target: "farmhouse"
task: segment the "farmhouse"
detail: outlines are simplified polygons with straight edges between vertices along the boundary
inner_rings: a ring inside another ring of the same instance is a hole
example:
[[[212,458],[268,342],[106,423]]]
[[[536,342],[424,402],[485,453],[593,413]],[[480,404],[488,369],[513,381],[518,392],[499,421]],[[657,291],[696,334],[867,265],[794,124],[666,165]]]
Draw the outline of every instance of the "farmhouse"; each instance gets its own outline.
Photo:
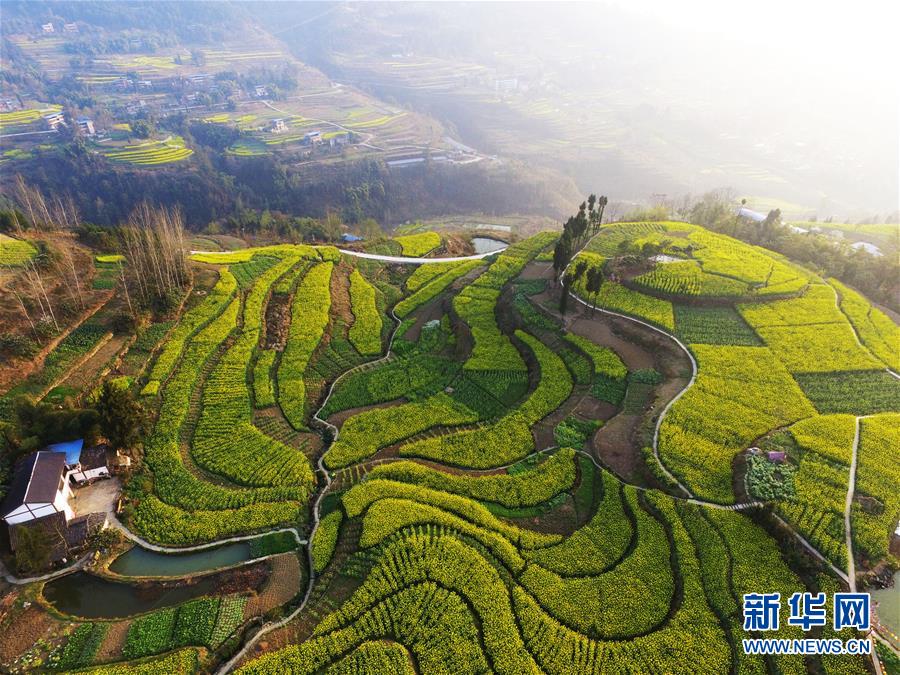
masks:
[[[315,145],[321,143],[323,139],[320,131],[313,131],[305,133],[303,140],[303,143],[309,145]]]
[[[56,562],[67,558],[72,551],[82,547],[90,536],[107,525],[106,513],[93,513],[77,516],[70,504],[72,485],[85,485],[99,478],[110,476],[106,465],[107,445],[84,449],[82,440],[48,446],[46,450],[31,454],[17,464],[9,491],[0,512],[9,529],[10,549],[15,552],[25,529],[31,534],[37,532],[48,545],[49,551],[48,562]]]
[[[93,122],[90,118],[86,117],[79,117],[76,121],[77,126],[80,131],[85,135],[92,135],[96,134]]]
[[[738,216],[747,218],[755,222],[762,222],[766,219],[766,215],[756,211],[749,209],[744,206],[741,206],[737,213]]]
[[[273,133],[278,133],[286,131],[287,127],[284,120],[280,118],[272,120],[269,130]]]
[[[18,465],[9,491],[5,500],[2,517],[10,526],[62,513],[67,520],[74,518],[74,513],[68,503],[71,492],[66,476],[66,454],[62,452],[40,451],[31,455]]]
[[[69,33],[77,33],[79,29],[77,23],[73,22],[69,22],[64,24],[64,32]]]
[[[55,130],[61,125],[65,126],[65,118],[63,112],[55,112],[44,115],[44,121],[48,128]]]
[[[851,248],[864,251],[875,257],[882,257],[884,254],[879,247],[869,242],[859,241],[851,244]]]
[[[43,33],[48,34],[52,34],[55,32],[53,24],[51,22],[47,22],[49,23],[42,24],[41,28],[42,28]]]
[[[268,94],[267,88],[263,85],[256,85],[254,89],[254,93],[257,98],[265,98]]]

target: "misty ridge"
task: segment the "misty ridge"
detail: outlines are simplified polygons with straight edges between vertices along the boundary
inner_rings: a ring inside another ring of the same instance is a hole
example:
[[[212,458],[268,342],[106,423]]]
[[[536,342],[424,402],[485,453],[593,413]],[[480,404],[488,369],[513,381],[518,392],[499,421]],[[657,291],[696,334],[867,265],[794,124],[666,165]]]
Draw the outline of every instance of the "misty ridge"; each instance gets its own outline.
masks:
[[[506,175],[499,180],[542,192],[541,204],[522,198],[518,207],[500,186],[496,205],[486,196],[473,197],[467,208],[539,212],[559,217],[573,197],[599,184],[625,204],[667,202],[727,187],[761,213],[779,207],[786,218],[858,221],[892,215],[898,202],[896,78],[888,77],[896,46],[879,39],[879,29],[864,5],[856,10],[870,32],[860,37],[852,18],[844,17],[842,47],[826,48],[842,18],[830,7],[788,13],[769,3],[731,15],[703,3],[689,3],[677,12],[649,2],[630,6],[602,3],[352,3],[286,2],[124,3],[4,2],[4,89],[9,107],[20,107],[31,93],[56,93],[72,111],[117,117],[144,116],[157,126],[191,133],[190,125],[216,116],[197,112],[205,102],[212,114],[254,95],[252,82],[265,80],[271,96],[288,100],[318,91],[323,86],[353,88],[394,112],[415,115],[418,128],[377,147],[385,150],[446,149],[448,139],[491,159]],[[179,67],[205,51],[236,43],[261,53],[272,47],[275,59],[197,60],[199,73],[236,86],[213,92],[168,86],[164,79],[179,69],[153,68],[170,55]],[[218,156],[234,139],[194,134],[213,167],[247,189],[244,204],[262,206],[252,195],[261,189],[240,167],[229,166]],[[394,208],[363,209],[375,218],[397,221],[454,209],[445,199],[417,214],[401,196]],[[274,194],[266,197],[276,209],[322,211],[314,196],[289,201]],[[120,74],[146,87],[143,99],[109,85]],[[400,176],[394,191],[421,194],[426,184]],[[148,179],[148,193],[159,196],[173,185],[158,174]],[[129,209],[110,206],[111,214],[93,213],[98,221],[120,219]],[[197,221],[224,215],[212,204],[196,213]],[[55,55],[41,51],[43,44],[66,39]],[[453,193],[473,190],[464,178],[443,179],[462,186]],[[39,34],[55,18],[59,29],[52,37]],[[4,179],[21,167],[6,161]],[[117,198],[101,188],[97,197],[106,202]],[[335,180],[360,182],[356,171]],[[216,200],[234,207],[233,193]],[[271,182],[275,172],[264,170],[260,176]]]

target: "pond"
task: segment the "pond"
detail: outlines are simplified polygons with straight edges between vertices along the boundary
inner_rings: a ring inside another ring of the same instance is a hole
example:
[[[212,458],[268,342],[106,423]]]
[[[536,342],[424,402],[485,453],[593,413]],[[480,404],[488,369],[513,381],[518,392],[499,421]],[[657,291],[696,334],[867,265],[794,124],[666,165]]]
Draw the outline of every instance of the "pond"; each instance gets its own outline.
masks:
[[[472,241],[476,254],[482,254],[497,251],[508,246],[507,243],[496,239],[485,237],[473,237]]]
[[[253,557],[250,543],[244,541],[188,553],[159,553],[136,546],[116,558],[109,566],[111,572],[126,576],[178,577],[228,566],[247,561]]]
[[[878,602],[877,612],[879,621],[897,635],[900,635],[900,572],[895,572],[893,579],[893,587],[870,591],[873,603]]]
[[[201,596],[215,594],[219,581],[212,575],[189,585],[177,585],[167,588],[157,583],[141,587],[100,577],[84,572],[76,572],[45,583],[43,594],[47,601],[62,613],[90,619],[116,619],[175,605]]]

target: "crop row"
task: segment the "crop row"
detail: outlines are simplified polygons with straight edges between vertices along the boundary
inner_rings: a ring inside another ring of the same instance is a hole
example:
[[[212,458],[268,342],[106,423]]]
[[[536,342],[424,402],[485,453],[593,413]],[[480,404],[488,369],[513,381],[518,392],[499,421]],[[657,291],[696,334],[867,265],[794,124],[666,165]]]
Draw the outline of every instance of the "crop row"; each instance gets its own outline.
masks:
[[[595,374],[604,376],[613,380],[624,380],[628,373],[627,367],[612,349],[598,345],[582,336],[567,332],[565,339],[587,354],[591,360]]]
[[[736,310],[730,305],[711,306],[683,305],[677,303],[674,307],[675,328],[679,336],[688,344],[709,344],[743,346],[757,346],[761,344],[760,339]]]
[[[593,640],[567,626],[540,606],[536,599],[520,588],[513,589],[514,605],[525,642],[543,670],[548,673],[653,672],[678,672],[688,660],[698,672],[727,672],[729,668],[729,649],[722,630],[707,603],[702,583],[699,565],[691,540],[674,510],[672,502],[663,497],[654,500],[654,507],[662,512],[669,524],[677,553],[678,567],[682,580],[682,598],[680,606],[663,626],[627,641],[611,641]],[[615,588],[610,599],[615,605],[621,602],[640,608],[638,597],[654,602],[657,591],[634,578]],[[639,612],[636,618],[639,624],[642,616]]]
[[[240,508],[190,511],[174,507],[151,495],[142,499],[135,510],[133,520],[136,527],[147,539],[170,545],[186,545],[212,541],[237,534],[255,531],[284,523],[294,523],[300,518],[302,510],[297,502],[288,501],[251,503]],[[258,495],[261,499],[266,497],[261,490],[250,490],[251,495]]]
[[[382,319],[376,305],[376,296],[375,289],[360,273],[358,269],[354,269],[350,276],[350,287],[351,309],[354,317],[354,321],[349,330],[349,340],[361,355],[367,356],[378,355],[381,351]]]
[[[253,487],[297,486],[299,496],[314,483],[308,460],[297,450],[267,436],[253,426],[250,392],[248,386],[248,368],[252,354],[260,338],[264,304],[271,287],[278,278],[299,261],[296,257],[290,257],[264,271],[249,291],[244,302],[242,327],[238,337],[212,370],[203,389],[202,409],[191,446],[192,456],[200,466],[233,482]]]
[[[625,504],[622,486],[611,474],[604,472],[600,484],[602,491],[595,511],[591,519],[560,543],[552,546],[527,552],[526,557],[543,568],[564,575],[594,575],[603,573],[610,569],[626,551],[633,537],[634,529],[630,515],[632,510]],[[625,491],[633,490],[626,486]]]
[[[342,380],[336,388],[323,413],[327,416],[344,409],[371,405],[405,397],[412,400],[429,396],[443,389],[451,380],[460,367],[452,359],[420,352],[417,352],[398,358],[376,368],[360,371]]]
[[[277,352],[271,349],[260,350],[253,372],[254,401],[256,408],[265,408],[275,404],[275,397],[273,383],[273,367]]]
[[[797,373],[795,378],[809,399],[820,413],[850,413],[858,415],[865,415],[893,411],[900,411],[900,387],[896,378],[885,370],[870,370],[815,373]]]
[[[441,245],[441,236],[436,232],[431,231],[427,232],[400,236],[393,239],[400,244],[403,256],[414,257],[419,257],[423,256]]]
[[[150,382],[162,383],[168,377],[185,348],[186,341],[199,329],[221,313],[234,296],[237,286],[237,281],[232,273],[226,268],[220,268],[219,279],[209,295],[197,306],[184,314],[170,333],[150,373]]]
[[[642,319],[670,330],[674,330],[674,319],[672,303],[666,300],[649,296],[612,281],[604,281],[598,293],[587,293],[584,276],[573,285],[572,290],[580,297],[592,305]],[[587,260],[590,267],[602,264],[602,260],[592,259],[590,253],[583,253],[578,255],[577,260]]]
[[[607,572],[593,576],[565,577],[544,569],[537,564],[529,565],[519,579],[522,585],[543,608],[563,623],[583,633],[608,638],[625,638],[650,631],[664,619],[669,611],[674,592],[674,580],[666,532],[660,523],[639,505],[636,492],[630,488],[625,494],[637,524],[637,544],[627,557]],[[640,585],[635,584],[636,579],[642,580]]]
[[[198,479],[184,465],[179,446],[181,429],[187,417],[191,396],[202,368],[236,326],[241,301],[235,298],[222,313],[203,328],[187,343],[180,366],[169,379],[163,390],[158,420],[145,444],[145,459],[153,474],[153,495],[140,496],[133,517],[133,526],[147,538],[159,542],[185,544],[211,540],[223,536],[295,519],[298,512],[298,504],[285,500],[297,499],[302,492],[296,487],[249,489],[228,488]]]
[[[377,466],[368,474],[370,478],[379,478],[415,484],[513,508],[538,505],[571,488],[575,482],[575,452],[571,449],[562,449],[534,467],[521,472],[477,477],[447,473],[412,461],[391,462]]]
[[[407,291],[414,292],[449,271],[464,264],[460,262],[444,262],[438,263],[421,264],[414,270],[406,280],[405,285]]]
[[[66,670],[89,666],[93,663],[95,656],[107,634],[108,624],[101,622],[80,624],[69,637],[55,665],[57,669]]]
[[[161,657],[142,660],[139,664],[129,663],[116,663],[93,667],[90,671],[91,675],[134,675],[138,673],[142,675],[179,675],[197,672],[199,666],[198,661],[198,649],[182,649]]]
[[[240,301],[235,298],[224,312],[195,335],[186,348],[180,366],[165,386],[158,419],[150,436],[145,443],[145,458],[154,475],[154,490],[161,500],[180,509],[201,510],[235,509],[259,501],[277,501],[297,496],[296,490],[283,488],[260,490],[231,489],[200,480],[190,473],[183,463],[179,446],[181,429],[187,417],[192,392],[197,385],[199,371],[235,327]]]
[[[334,552],[343,515],[339,508],[323,517],[316,529],[311,546],[314,571],[319,572],[323,571],[330,561]]]
[[[216,625],[220,602],[220,598],[200,598],[186,603],[176,608],[167,608],[139,617],[132,622],[126,637],[123,654],[127,659],[139,658],[186,646],[211,646],[213,631]]]
[[[836,297],[833,289],[824,284],[814,284],[800,297],[772,302],[739,305],[738,309],[746,321],[791,371],[799,373],[868,370],[878,369],[883,366],[858,344],[852,328],[836,305]]]
[[[395,306],[394,311],[397,317],[404,318],[417,308],[433,299],[445,290],[457,279],[477,268],[482,264],[478,259],[455,264],[440,275],[424,284],[411,295],[403,299]],[[427,268],[432,265],[422,265]]]
[[[469,499],[375,478],[356,486],[342,498],[351,517],[363,516],[362,547],[381,546],[374,567],[347,602],[320,622],[307,642],[252,660],[241,672],[247,674],[284,672],[311,673],[354,659],[375,639],[393,639],[408,648],[423,672],[538,672],[679,672],[688,661],[701,672],[762,672],[767,668],[761,659],[741,654],[739,600],[743,593],[777,591],[786,597],[803,586],[785,565],[775,543],[742,514],[683,505],[661,493],[645,493],[646,505],[641,505],[636,489],[626,486],[626,513],[618,482],[604,474],[604,501],[595,517],[596,535],[615,543],[616,552],[596,547],[614,566],[580,578],[544,572],[523,560],[566,545],[521,540],[525,532],[493,518]],[[777,671],[790,674],[806,672],[802,656],[772,657]],[[787,603],[783,603],[779,637],[803,637],[799,629],[787,625]],[[841,657],[828,672],[858,672],[858,659]],[[364,672],[405,672],[384,665],[377,654]],[[631,519],[637,522],[636,542],[630,545]],[[597,639],[604,633],[629,639]],[[588,534],[581,543],[589,548],[594,543]],[[589,550],[581,558],[590,565]]]
[[[740,297],[748,295],[750,291],[748,284],[736,279],[706,272],[699,264],[693,261],[673,262],[659,263],[650,271],[635,278],[632,282],[640,287],[673,295],[696,297]]]
[[[522,458],[534,449],[534,441],[529,428],[550,413],[565,401],[572,389],[572,379],[562,359],[537,339],[521,331],[515,334],[532,350],[540,366],[540,382],[532,394],[517,408],[494,423],[473,429],[420,440],[401,446],[398,453],[402,456],[419,457],[471,468],[490,468],[510,463]]]
[[[286,417],[296,429],[303,429],[305,425],[306,391],[304,376],[309,360],[321,340],[328,323],[331,302],[330,281],[333,263],[327,262],[313,267],[308,271],[296,290],[291,309],[292,318],[287,341],[278,370],[279,402]]]
[[[526,366],[506,335],[501,333],[496,321],[495,310],[502,287],[518,275],[529,261],[554,240],[548,233],[543,233],[522,241],[510,247],[496,258],[484,273],[454,298],[453,307],[462,320],[468,324],[474,340],[472,354],[462,367],[467,370],[526,370]]]
[[[288,672],[298,675],[311,675],[356,646],[389,637],[396,643],[405,645],[415,656],[419,672],[475,673],[488,671],[487,661],[479,645],[479,630],[465,603],[457,594],[431,582],[408,586],[387,597],[357,618],[353,625],[264,656],[239,670],[242,675],[271,675]],[[383,674],[411,671],[408,661],[404,670],[375,670],[376,664],[367,664],[363,672]]]
[[[900,520],[900,492],[897,488],[900,483],[900,455],[897,451],[900,446],[900,413],[888,413],[862,419],[859,438],[856,494],[851,513],[851,526],[855,546],[863,556],[873,561],[887,557],[892,534]]]
[[[23,240],[10,237],[4,234],[0,233],[0,267],[17,267],[23,265],[37,254],[37,250],[30,242]]]
[[[828,281],[840,293],[840,308],[848,318],[865,346],[878,358],[895,371],[900,370],[900,328],[887,316],[868,302],[863,296],[835,280]]]
[[[352,417],[344,423],[339,438],[325,453],[325,463],[330,468],[341,468],[360,461],[372,455],[380,449],[436,426],[453,426],[477,421],[476,414],[444,393],[440,392],[426,399],[397,406],[367,410]]]

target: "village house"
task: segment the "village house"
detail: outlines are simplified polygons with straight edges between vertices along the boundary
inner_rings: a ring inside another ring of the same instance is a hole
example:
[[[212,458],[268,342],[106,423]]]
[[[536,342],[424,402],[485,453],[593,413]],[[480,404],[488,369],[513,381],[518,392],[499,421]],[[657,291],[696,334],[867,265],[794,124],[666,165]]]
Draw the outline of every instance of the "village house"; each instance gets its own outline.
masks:
[[[287,127],[284,120],[280,118],[272,120],[269,131],[273,133],[280,133],[286,131]]]
[[[47,562],[54,563],[66,560],[74,552],[84,547],[90,536],[107,526],[107,513],[76,514],[70,503],[73,497],[73,486],[82,486],[110,475],[107,465],[108,446],[103,445],[85,449],[82,440],[50,445],[44,450],[33,453],[17,463],[9,490],[0,510],[0,516],[7,524],[11,551],[15,554],[24,529],[38,532],[48,545],[49,553]]]
[[[254,93],[257,98],[265,98],[268,94],[267,88],[263,85],[256,85],[254,89]]]
[[[41,27],[44,34],[52,34],[55,32],[53,24],[50,22],[41,25]]]
[[[71,22],[64,24],[64,32],[69,33],[77,33],[79,29],[77,23]]]
[[[65,117],[63,112],[54,112],[44,115],[43,119],[47,127],[52,130],[57,130],[60,125],[65,126]]]
[[[85,135],[91,136],[95,134],[95,130],[93,122],[90,118],[86,117],[79,117],[76,121],[77,126],[80,131]]]

